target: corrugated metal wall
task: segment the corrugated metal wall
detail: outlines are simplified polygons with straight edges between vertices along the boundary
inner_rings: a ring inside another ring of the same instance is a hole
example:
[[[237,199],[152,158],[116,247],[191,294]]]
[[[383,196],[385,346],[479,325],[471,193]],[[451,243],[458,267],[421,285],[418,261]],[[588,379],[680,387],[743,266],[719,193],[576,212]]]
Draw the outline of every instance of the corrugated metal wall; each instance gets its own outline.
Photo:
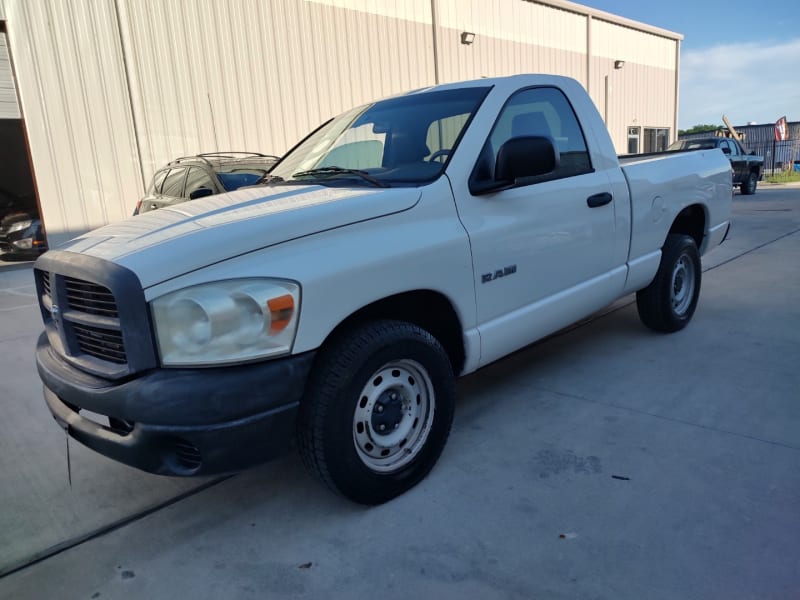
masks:
[[[500,0],[435,0],[440,81],[446,82],[519,73],[545,73],[567,75],[586,83],[587,76],[586,51],[586,16],[531,2]],[[474,43],[467,45],[461,42],[461,32],[475,33]]]
[[[606,112],[605,75],[609,77],[608,94],[608,127],[616,148],[623,153],[627,151],[627,127],[671,128],[670,142],[678,138],[675,128],[676,104],[676,63],[677,41],[631,29],[628,27],[592,18],[591,83],[592,96],[602,115]],[[626,63],[622,69],[614,69],[614,60],[622,60]]]
[[[403,18],[404,13],[416,10],[429,19],[429,2],[383,2],[384,9],[393,8],[397,18],[315,2],[243,0],[232,2],[178,0],[166,3],[158,0],[119,0],[119,12],[144,172],[148,175],[168,160],[177,156],[215,150],[250,150],[281,155],[303,135],[329,117],[369,100],[434,83],[431,27],[423,22]]]
[[[141,190],[141,178],[113,2],[81,0],[54,2],[40,0],[6,2],[7,30],[13,55],[44,223],[52,245],[87,230],[129,216]]]
[[[350,107],[375,98],[440,82],[521,72],[569,74],[588,86],[602,113],[604,109],[604,74],[614,78],[609,101],[612,131],[619,150],[624,151],[626,125],[674,126],[676,40],[598,19],[599,12],[562,0],[227,0],[0,0],[4,5],[43,215],[51,245],[87,229],[128,216],[155,169],[177,156],[215,150],[247,150],[280,154],[320,122]],[[461,44],[461,31],[475,33],[474,44]],[[613,70],[613,59],[627,60],[624,71]],[[590,62],[587,49],[596,55]]]
[[[0,119],[19,119],[20,115],[12,71],[7,46],[6,36],[4,32],[0,31]]]

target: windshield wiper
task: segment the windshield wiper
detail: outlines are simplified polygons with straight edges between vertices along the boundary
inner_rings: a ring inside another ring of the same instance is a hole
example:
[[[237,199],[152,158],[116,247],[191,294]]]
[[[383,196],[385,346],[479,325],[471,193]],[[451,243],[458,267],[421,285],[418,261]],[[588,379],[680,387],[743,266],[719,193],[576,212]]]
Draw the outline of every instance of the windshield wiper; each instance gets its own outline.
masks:
[[[327,176],[348,175],[355,175],[379,187],[390,187],[387,183],[381,181],[364,171],[356,169],[344,168],[336,166],[328,166],[296,172],[292,177],[315,176],[323,177]]]

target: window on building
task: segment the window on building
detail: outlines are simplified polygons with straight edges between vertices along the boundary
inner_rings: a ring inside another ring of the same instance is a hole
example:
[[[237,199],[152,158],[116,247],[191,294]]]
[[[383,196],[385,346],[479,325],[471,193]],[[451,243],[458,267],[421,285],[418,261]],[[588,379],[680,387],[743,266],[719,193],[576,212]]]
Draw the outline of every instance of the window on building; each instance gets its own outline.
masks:
[[[638,154],[640,145],[640,127],[628,127],[628,143],[627,150],[628,154]]]
[[[644,152],[659,152],[666,151],[669,144],[669,128],[644,128]]]

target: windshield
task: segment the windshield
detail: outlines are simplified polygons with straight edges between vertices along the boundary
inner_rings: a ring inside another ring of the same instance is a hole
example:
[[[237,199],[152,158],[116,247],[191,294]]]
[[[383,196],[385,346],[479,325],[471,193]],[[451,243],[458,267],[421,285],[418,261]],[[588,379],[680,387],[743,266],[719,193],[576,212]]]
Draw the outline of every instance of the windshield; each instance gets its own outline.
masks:
[[[694,140],[681,140],[673,142],[668,148],[667,151],[688,150],[711,149],[718,147],[715,139],[696,139]]]
[[[351,110],[333,119],[314,132],[286,155],[269,173],[269,178],[275,181],[334,184],[334,182],[362,185],[421,184],[439,176],[467,125],[490,88],[486,87],[470,87],[457,89],[410,94],[381,101]]]

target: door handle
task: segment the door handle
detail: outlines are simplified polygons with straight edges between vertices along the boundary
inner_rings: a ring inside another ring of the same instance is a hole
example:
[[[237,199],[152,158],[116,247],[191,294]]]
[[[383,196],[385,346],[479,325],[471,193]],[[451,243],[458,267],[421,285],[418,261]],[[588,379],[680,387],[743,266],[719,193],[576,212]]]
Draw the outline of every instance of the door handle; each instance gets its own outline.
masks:
[[[603,192],[591,196],[587,198],[587,205],[592,208],[603,206],[611,202],[613,198],[612,194],[607,192]]]

